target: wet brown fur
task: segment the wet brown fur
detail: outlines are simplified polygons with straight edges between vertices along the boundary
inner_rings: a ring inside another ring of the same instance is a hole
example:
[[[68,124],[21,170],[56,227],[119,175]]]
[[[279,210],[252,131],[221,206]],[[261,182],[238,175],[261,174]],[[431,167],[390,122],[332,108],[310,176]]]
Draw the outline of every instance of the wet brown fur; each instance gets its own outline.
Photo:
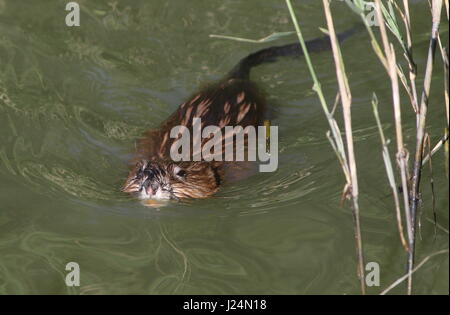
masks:
[[[142,160],[155,161],[165,168],[171,167],[170,149],[175,139],[170,137],[170,132],[173,127],[181,125],[187,127],[192,135],[193,131],[193,118],[201,118],[202,127],[213,125],[222,128],[226,126],[258,126],[262,123],[265,106],[265,100],[261,93],[253,83],[247,80],[239,79],[228,79],[209,86],[191,96],[188,101],[180,105],[174,113],[155,130],[151,130],[145,133],[143,137],[137,141],[137,151],[132,162],[133,166],[127,181],[130,182],[140,167],[136,166]],[[174,178],[170,178],[173,187],[177,198],[206,198],[217,192],[224,179],[224,165],[228,164],[227,171],[232,163],[239,168],[239,163],[216,161],[209,162],[201,161],[199,162],[181,162],[176,164],[188,172],[188,177],[183,182]],[[209,138],[202,140],[202,147]],[[194,153],[192,149],[191,158]]]
[[[176,111],[165,121],[161,125],[159,129],[148,131],[142,139],[138,140],[137,147],[137,152],[134,163],[141,159],[170,159],[170,147],[176,139],[170,138],[170,132],[172,128],[178,125],[186,126],[193,135],[192,124],[194,118],[201,118],[202,123],[202,127],[213,125],[221,127],[228,126],[241,126],[244,128],[248,126],[257,126],[262,122],[265,106],[265,102],[264,98],[255,85],[250,81],[238,79],[231,79],[209,86],[190,97],[188,101],[180,105]],[[206,143],[205,139],[202,144]]]

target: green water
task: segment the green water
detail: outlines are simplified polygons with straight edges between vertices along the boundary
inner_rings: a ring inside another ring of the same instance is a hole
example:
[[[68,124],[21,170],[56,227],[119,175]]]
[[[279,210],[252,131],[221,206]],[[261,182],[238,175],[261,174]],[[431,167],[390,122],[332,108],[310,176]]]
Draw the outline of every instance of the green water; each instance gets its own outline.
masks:
[[[359,292],[356,271],[352,216],[348,206],[339,206],[345,179],[325,134],[328,127],[303,60],[288,59],[256,69],[252,76],[267,93],[273,125],[279,125],[280,142],[279,169],[274,173],[262,173],[226,187],[215,198],[183,204],[174,203],[159,210],[145,207],[121,194],[119,190],[127,173],[127,162],[132,155],[135,139],[146,129],[156,127],[202,84],[220,78],[243,56],[264,46],[209,38],[209,34],[232,35],[257,39],[277,31],[293,30],[284,0],[247,1],[192,0],[186,1],[81,1],[81,27],[65,26],[65,1],[30,1],[0,0],[0,294],[103,294],[107,293],[170,294],[350,294]],[[365,258],[380,264],[382,286],[369,288],[369,293],[375,294],[405,273],[405,254],[400,244],[395,222],[394,206],[384,169],[379,138],[370,103],[372,93],[377,92],[385,134],[394,141],[389,80],[370,48],[366,35],[361,34],[345,42],[343,52],[353,94],[353,118],[360,185],[360,201]],[[422,228],[417,247],[418,261],[436,251],[448,248],[448,232],[440,228],[434,236],[428,170],[424,170]],[[448,254],[433,257],[415,275],[415,293],[449,293]],[[445,124],[442,63],[439,56],[434,74],[428,121],[432,142],[437,143]],[[411,1],[416,62],[422,72],[425,64],[430,22],[426,1]],[[433,160],[437,218],[440,225],[448,229],[448,183],[441,151]],[[320,36],[319,26],[325,25],[320,1],[293,1],[306,37]],[[337,88],[332,58],[328,52],[312,56],[329,103],[333,103]],[[403,94],[406,143],[410,152],[414,150],[414,118]],[[342,3],[333,6],[338,30],[348,28],[356,20]],[[65,265],[71,261],[77,262],[81,269],[81,287],[67,287]],[[448,23],[445,19],[441,37],[448,42]],[[276,44],[297,40],[291,36]],[[391,293],[403,293],[405,288],[401,286]],[[336,114],[340,123],[342,115],[339,109]]]

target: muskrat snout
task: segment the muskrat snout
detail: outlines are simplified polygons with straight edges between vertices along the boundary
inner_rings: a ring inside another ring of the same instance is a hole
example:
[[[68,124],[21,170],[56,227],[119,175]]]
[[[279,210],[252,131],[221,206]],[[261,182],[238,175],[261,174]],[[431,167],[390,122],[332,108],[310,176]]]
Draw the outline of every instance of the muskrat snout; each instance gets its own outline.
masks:
[[[214,167],[212,163],[204,162],[183,162],[175,163],[171,161],[159,160],[161,161],[139,161],[131,171],[122,191],[133,195],[142,200],[152,199],[155,200],[179,200],[185,198],[205,198],[212,195],[217,191],[220,184],[220,177],[219,170]]]
[[[134,194],[140,199],[172,199],[170,186],[168,183],[167,171],[160,165],[156,163],[150,163],[144,160],[136,163],[122,190],[124,192]]]
[[[154,180],[154,176],[148,176],[146,180],[143,183],[140,190],[145,189],[146,193],[150,196],[154,196],[160,187],[160,185],[155,181]]]

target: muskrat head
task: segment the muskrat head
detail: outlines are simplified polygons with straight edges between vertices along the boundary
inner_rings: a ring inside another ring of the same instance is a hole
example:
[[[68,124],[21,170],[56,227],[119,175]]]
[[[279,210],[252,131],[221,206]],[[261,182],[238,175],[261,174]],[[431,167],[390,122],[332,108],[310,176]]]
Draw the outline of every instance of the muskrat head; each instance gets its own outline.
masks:
[[[205,198],[210,196],[218,190],[220,183],[220,176],[218,168],[211,163],[205,162],[187,162],[155,161],[141,160],[135,165],[126,181],[122,190],[127,193],[133,194],[142,200],[150,199],[161,200],[173,199],[177,200],[185,198]]]

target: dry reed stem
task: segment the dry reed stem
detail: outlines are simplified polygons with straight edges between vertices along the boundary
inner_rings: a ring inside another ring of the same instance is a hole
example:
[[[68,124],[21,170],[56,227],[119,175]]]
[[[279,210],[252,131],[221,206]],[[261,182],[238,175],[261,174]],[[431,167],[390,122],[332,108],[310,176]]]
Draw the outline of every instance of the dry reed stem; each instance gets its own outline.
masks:
[[[406,58],[408,62],[409,68],[409,76],[412,96],[413,96],[412,100],[413,104],[412,105],[417,115],[418,115],[418,103],[416,84],[417,69],[416,65],[413,60],[413,54],[411,32],[411,23],[409,7],[409,0],[403,0],[404,13],[404,17],[403,21],[405,26],[405,30],[407,41],[407,54]],[[416,117],[416,121],[418,124],[418,116]]]
[[[424,258],[411,272],[412,273],[416,272],[419,268],[420,268],[430,259],[435,256],[442,254],[448,253],[449,251],[447,248],[446,250],[442,250],[434,253]],[[410,277],[409,273],[407,273],[407,274],[401,277],[394,282],[388,287],[380,293],[380,295],[384,295],[386,294],[394,288],[404,281]]]
[[[347,155],[349,164],[350,176],[350,180],[349,184],[350,192],[353,202],[353,214],[355,225],[355,240],[356,244],[358,277],[360,281],[360,285],[362,294],[365,294],[364,270],[364,262],[362,242],[360,217],[360,213],[358,199],[359,194],[356,161],[354,151],[353,133],[352,129],[351,114],[351,93],[345,72],[345,68],[337,38],[331,13],[329,0],[323,0],[323,4],[334,58],[341,102],[343,107],[343,111],[345,130],[347,145]]]
[[[419,114],[419,122],[416,135],[416,149],[413,169],[411,193],[411,212],[413,235],[415,232],[415,225],[417,208],[419,203],[420,195],[420,183],[422,167],[423,151],[425,132],[426,120],[428,105],[428,101],[431,85],[433,66],[435,55],[442,8],[442,0],[433,0],[432,5],[432,29],[429,47],[422,95]],[[412,250],[409,258],[408,259],[408,269],[410,276],[414,261],[414,250]],[[408,293],[411,293],[412,289],[412,276],[408,280]],[[410,248],[414,249],[414,238],[410,244]]]
[[[402,222],[400,201],[398,194],[398,186],[395,179],[394,171],[391,160],[387,142],[385,137],[379,116],[378,111],[378,101],[375,94],[372,101],[373,110],[375,118],[379,131],[382,144],[382,150],[385,167],[389,182],[394,198],[395,207],[396,213],[397,226],[401,242],[406,251],[409,251],[409,247],[404,234],[404,230]]]
[[[433,148],[430,153],[425,156],[422,161],[422,165],[423,167],[433,155],[439,150],[440,150],[445,143],[448,142],[449,138],[448,134],[445,134],[438,142]]]
[[[391,43],[389,43],[383,15],[381,9],[381,0],[376,0],[375,3],[376,16],[380,27],[380,31],[385,52],[388,63],[389,69],[388,73],[390,77],[393,100],[397,148],[397,160],[400,170],[403,193],[404,209],[406,221],[408,240],[408,262],[412,261],[414,247],[412,246],[414,237],[413,228],[413,223],[410,215],[409,204],[408,183],[407,156],[404,145],[403,139],[400,100],[400,95],[398,82],[396,56],[395,51]],[[408,288],[408,294],[411,294],[412,278],[411,268],[409,269]]]

